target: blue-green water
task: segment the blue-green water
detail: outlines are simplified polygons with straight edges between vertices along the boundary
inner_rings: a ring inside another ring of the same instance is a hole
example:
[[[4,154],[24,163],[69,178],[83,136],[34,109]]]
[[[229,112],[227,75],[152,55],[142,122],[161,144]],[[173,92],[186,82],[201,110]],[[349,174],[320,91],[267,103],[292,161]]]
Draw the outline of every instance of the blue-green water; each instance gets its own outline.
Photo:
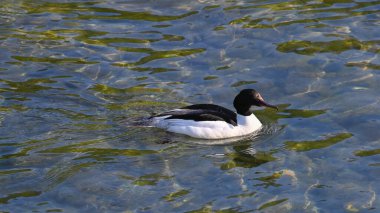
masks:
[[[95,1],[3,0],[0,6],[0,212],[380,212],[380,189],[380,97],[380,0],[343,0],[291,1],[277,0],[175,1],[171,0],[147,1],[99,0]],[[267,101],[280,106],[280,111],[257,109],[256,113],[266,126],[259,136],[233,142],[216,141],[217,145],[152,128],[130,126],[131,121],[190,103],[216,103],[232,109],[232,100],[236,93],[243,88],[256,88]]]

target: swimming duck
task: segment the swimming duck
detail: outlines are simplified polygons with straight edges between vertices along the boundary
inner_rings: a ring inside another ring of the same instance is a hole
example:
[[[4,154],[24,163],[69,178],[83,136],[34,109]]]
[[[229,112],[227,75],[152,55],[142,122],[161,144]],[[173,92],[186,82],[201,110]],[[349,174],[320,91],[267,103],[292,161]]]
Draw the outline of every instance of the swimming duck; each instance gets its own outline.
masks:
[[[184,134],[195,138],[208,139],[222,139],[247,135],[262,128],[262,124],[254,114],[251,108],[252,106],[265,107],[269,107],[278,110],[276,106],[266,103],[260,94],[255,89],[243,89],[234,99],[233,104],[236,110],[236,113],[224,107],[212,104],[196,104],[173,110],[151,117],[151,122],[153,126],[164,129],[170,132]]]

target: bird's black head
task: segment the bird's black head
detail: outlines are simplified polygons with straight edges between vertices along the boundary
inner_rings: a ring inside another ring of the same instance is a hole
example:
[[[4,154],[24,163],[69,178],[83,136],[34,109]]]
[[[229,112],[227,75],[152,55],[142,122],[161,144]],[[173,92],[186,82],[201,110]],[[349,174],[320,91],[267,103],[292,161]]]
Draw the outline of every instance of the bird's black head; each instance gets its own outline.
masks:
[[[248,116],[252,114],[252,112],[250,108],[253,106],[257,106],[261,107],[261,106],[273,108],[277,110],[279,109],[276,106],[266,103],[259,93],[256,90],[252,89],[244,89],[236,96],[233,103],[235,108],[237,111],[237,113],[246,116]]]

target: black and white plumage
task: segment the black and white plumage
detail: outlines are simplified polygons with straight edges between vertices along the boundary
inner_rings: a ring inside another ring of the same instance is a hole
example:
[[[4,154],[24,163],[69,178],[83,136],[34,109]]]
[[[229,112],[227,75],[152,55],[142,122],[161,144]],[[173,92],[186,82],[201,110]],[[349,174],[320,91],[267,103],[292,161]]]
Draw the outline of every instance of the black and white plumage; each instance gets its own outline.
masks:
[[[236,110],[236,113],[226,108],[212,104],[200,104],[192,105],[177,109],[172,110],[152,117],[151,120],[153,126],[165,129],[170,132],[184,134],[195,138],[212,139],[221,139],[247,135],[261,128],[262,124],[252,112],[251,106],[263,106],[277,109],[277,107],[266,103],[258,92],[253,89],[244,89],[234,98],[234,106]]]

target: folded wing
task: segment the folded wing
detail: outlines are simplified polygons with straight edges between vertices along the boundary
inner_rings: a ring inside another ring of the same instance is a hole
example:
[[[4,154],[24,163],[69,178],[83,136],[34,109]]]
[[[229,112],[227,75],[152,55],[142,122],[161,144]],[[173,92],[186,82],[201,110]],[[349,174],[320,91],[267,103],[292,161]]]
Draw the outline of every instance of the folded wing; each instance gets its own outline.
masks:
[[[167,116],[164,120],[177,119],[187,120],[200,121],[224,121],[234,126],[237,126],[237,120],[236,113],[230,110],[220,106],[212,104],[195,104],[197,105],[192,105],[178,109],[167,112],[154,117],[158,117]]]

